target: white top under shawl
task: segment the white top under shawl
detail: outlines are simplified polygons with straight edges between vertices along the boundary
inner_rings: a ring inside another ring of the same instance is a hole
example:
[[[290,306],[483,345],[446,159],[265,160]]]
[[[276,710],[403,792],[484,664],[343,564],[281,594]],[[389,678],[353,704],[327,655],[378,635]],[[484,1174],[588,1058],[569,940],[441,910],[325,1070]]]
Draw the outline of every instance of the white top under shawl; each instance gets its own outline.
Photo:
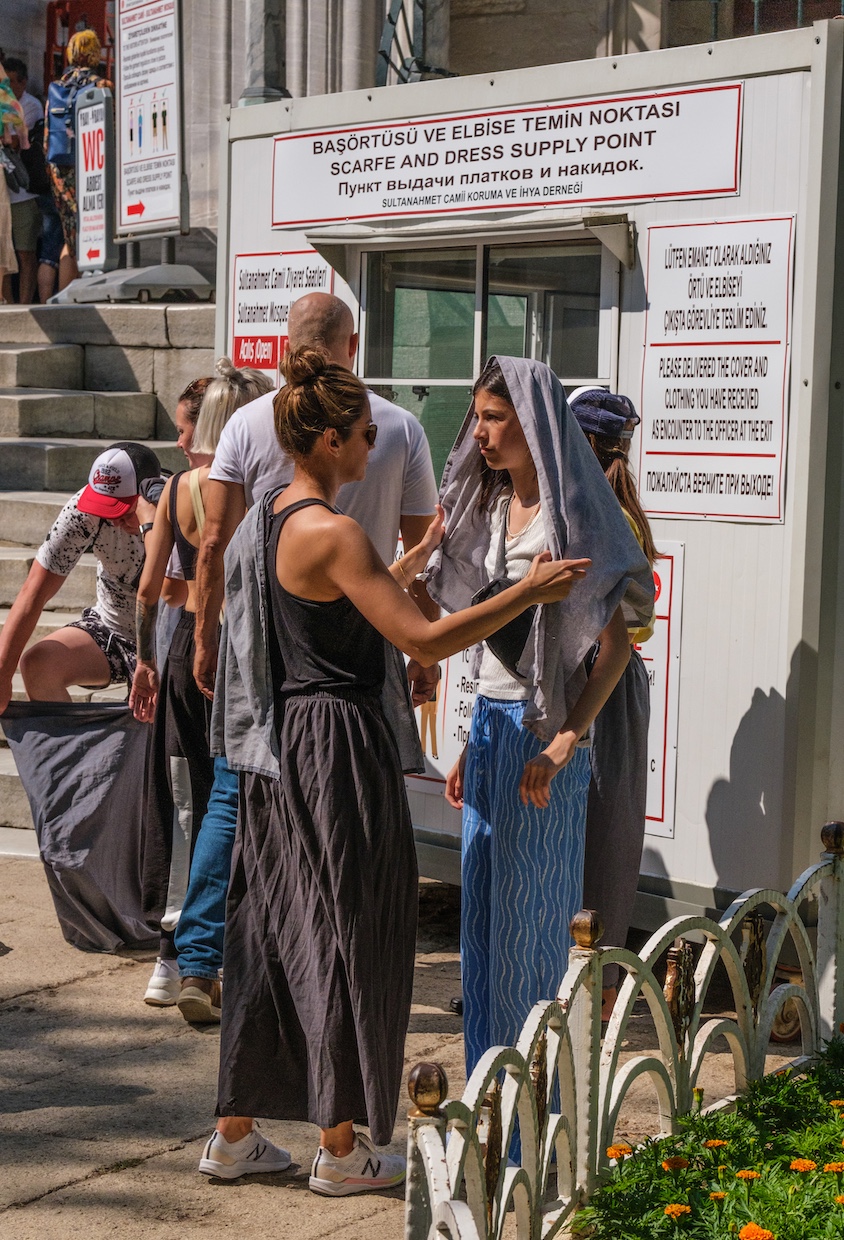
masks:
[[[526,577],[534,557],[546,549],[547,543],[540,508],[526,526],[515,535],[506,539],[505,548],[506,575],[512,583]],[[533,674],[524,681],[514,678],[489,649],[485,643],[480,668],[477,693],[489,698],[516,701],[530,699],[533,691]],[[485,561],[486,572],[490,579],[494,576],[502,522],[507,506],[508,496],[504,495],[497,503],[491,514],[491,533],[490,544]]]

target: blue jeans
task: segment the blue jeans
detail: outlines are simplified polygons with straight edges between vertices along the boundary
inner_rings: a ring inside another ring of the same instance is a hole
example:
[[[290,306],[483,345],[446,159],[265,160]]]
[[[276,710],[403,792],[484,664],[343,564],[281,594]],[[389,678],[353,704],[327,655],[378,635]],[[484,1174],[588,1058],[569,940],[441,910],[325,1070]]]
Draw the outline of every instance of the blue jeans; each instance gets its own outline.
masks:
[[[225,758],[214,759],[214,780],[206,811],[197,838],[191,863],[189,884],[176,930],[175,941],[178,954],[180,976],[216,979],[222,966],[226,903],[238,811],[238,774],[229,768]]]

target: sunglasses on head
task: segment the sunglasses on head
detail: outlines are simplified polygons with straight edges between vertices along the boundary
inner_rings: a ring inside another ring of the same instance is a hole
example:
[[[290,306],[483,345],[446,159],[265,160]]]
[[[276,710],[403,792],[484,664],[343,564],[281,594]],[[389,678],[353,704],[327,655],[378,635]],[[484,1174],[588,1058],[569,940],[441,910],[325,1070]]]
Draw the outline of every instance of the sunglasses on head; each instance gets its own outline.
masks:
[[[367,444],[371,447],[373,447],[376,441],[378,426],[371,422],[365,429],[364,434]]]

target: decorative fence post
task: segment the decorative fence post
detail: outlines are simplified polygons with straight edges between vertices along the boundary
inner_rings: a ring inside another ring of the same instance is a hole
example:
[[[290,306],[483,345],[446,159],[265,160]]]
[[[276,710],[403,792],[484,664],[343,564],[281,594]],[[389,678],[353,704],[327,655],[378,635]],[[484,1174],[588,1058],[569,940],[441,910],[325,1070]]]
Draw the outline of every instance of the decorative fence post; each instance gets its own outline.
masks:
[[[432,1145],[436,1155],[436,1138],[440,1141],[442,1149],[441,1176],[447,1184],[447,1173],[445,1161],[445,1140],[447,1121],[438,1110],[448,1094],[447,1074],[441,1065],[433,1063],[418,1063],[408,1077],[408,1092],[413,1105],[408,1114],[408,1137],[405,1234],[406,1240],[427,1240],[432,1222],[432,1204],[428,1184],[429,1171],[423,1151],[428,1152]],[[422,1129],[429,1129],[435,1142],[425,1142]]]
[[[600,1126],[597,1121],[599,1105],[598,1088],[601,1024],[601,966],[597,945],[603,934],[604,926],[599,914],[594,910],[584,910],[575,914],[570,924],[570,931],[576,945],[569,950],[569,971],[580,970],[586,965],[581,987],[574,996],[568,1018],[577,1095],[576,1129],[577,1133],[576,1182],[581,1200],[587,1200],[596,1183],[599,1163],[597,1141]]]
[[[817,961],[819,1021],[821,1037],[826,1040],[843,1031],[844,1013],[844,896],[842,892],[842,858],[844,854],[844,822],[829,822],[822,828],[821,837],[825,851],[821,860],[833,860],[832,873],[822,879],[818,893]]]

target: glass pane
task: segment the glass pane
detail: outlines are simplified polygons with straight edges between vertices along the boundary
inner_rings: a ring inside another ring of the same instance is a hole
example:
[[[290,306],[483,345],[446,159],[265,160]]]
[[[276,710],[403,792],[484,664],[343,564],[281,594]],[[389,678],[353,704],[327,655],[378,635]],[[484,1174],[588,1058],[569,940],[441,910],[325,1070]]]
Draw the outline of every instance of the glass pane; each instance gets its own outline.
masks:
[[[435,475],[439,482],[445,462],[472,400],[471,384],[464,386],[395,386],[371,384],[372,390],[420,418],[430,445]]]
[[[370,378],[467,378],[472,374],[473,358],[476,251],[472,248],[459,250],[428,250],[373,253],[368,256],[365,373]]]
[[[485,356],[498,352],[530,357],[547,362],[560,378],[598,375],[598,358],[601,268],[601,246],[534,245],[521,247],[493,247],[488,252],[488,281]]]

